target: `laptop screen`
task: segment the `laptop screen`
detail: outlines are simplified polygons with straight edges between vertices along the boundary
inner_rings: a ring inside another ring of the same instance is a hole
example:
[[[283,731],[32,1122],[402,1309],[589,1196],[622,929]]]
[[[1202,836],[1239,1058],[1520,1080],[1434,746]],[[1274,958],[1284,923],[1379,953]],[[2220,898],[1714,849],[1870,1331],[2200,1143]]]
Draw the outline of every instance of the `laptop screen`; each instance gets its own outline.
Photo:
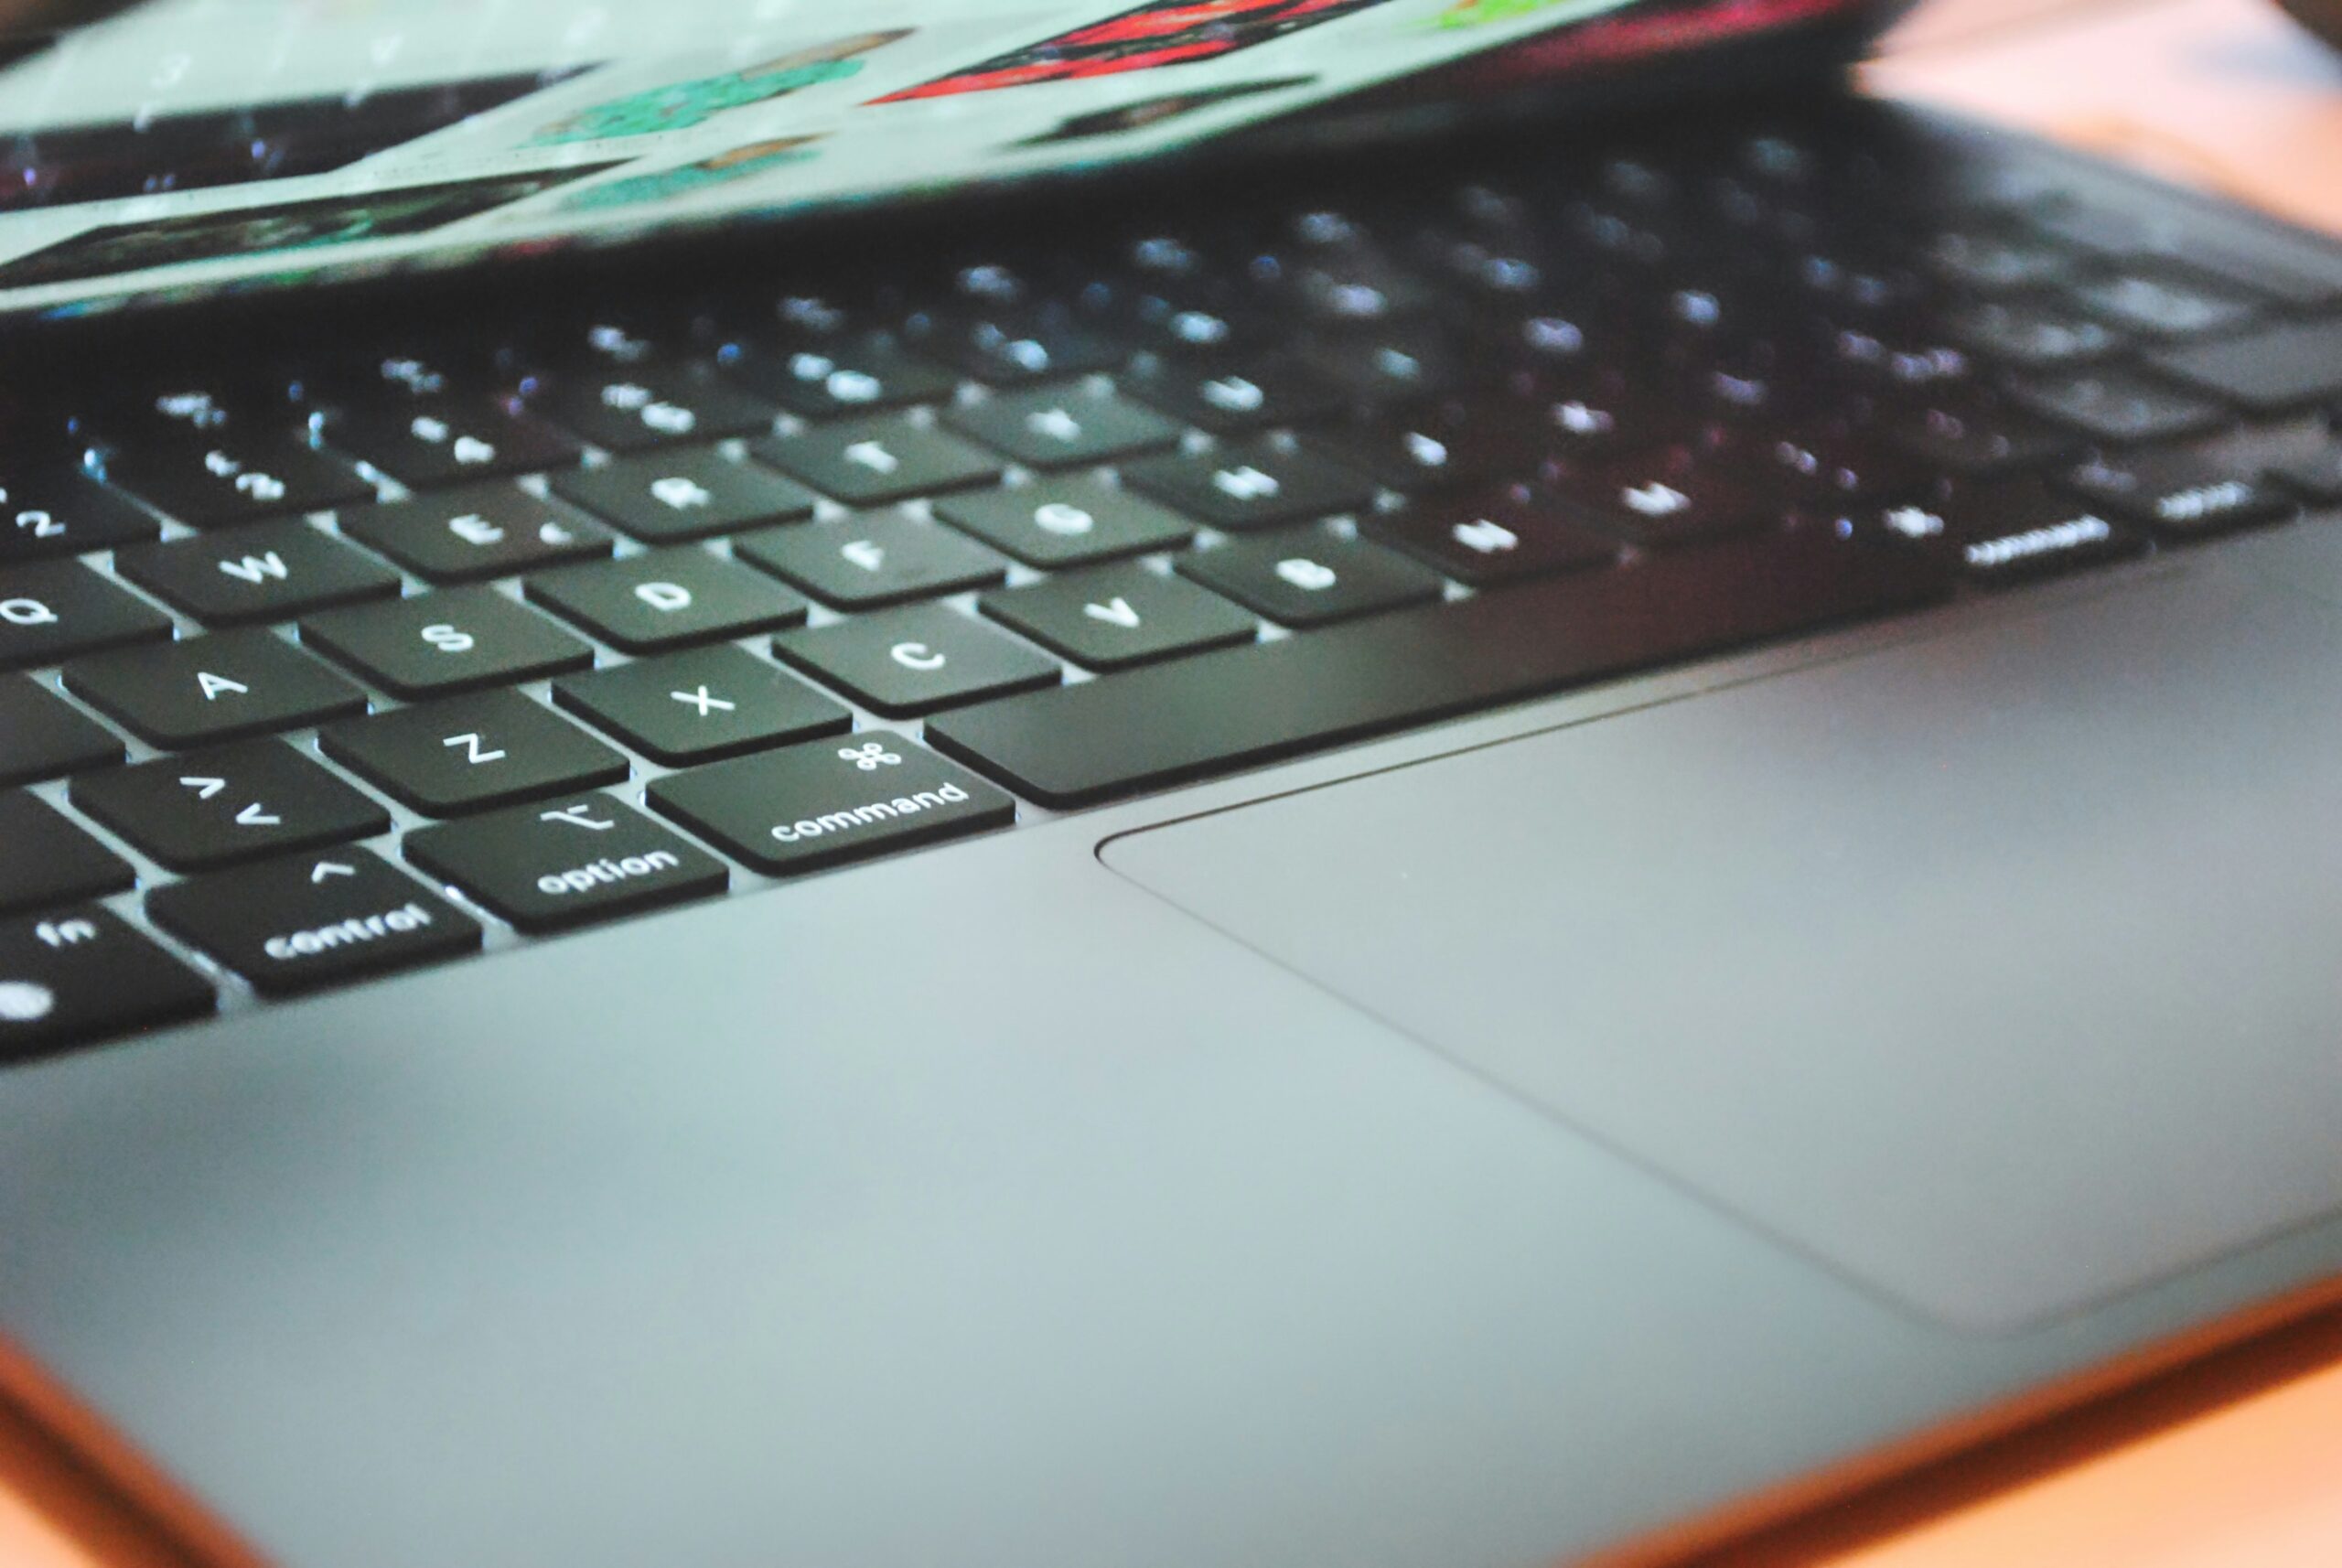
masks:
[[[1154,155],[1374,94],[1463,102],[1498,86],[1541,85],[1875,9],[1874,0],[879,0],[843,7],[822,0],[160,0],[96,7],[0,0],[0,310],[79,311],[228,285],[399,265],[941,189]]]

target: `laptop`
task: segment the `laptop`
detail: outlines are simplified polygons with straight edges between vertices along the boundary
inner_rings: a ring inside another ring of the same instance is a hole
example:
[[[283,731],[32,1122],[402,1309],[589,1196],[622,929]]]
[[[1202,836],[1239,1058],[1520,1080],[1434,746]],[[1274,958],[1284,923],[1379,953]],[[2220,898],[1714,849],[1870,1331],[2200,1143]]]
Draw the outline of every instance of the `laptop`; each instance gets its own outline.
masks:
[[[1843,70],[1896,7],[1852,0],[880,0],[872,4],[157,0],[22,16],[0,78],[0,1334],[8,1397],[218,1561],[317,1568],[886,1565],[1445,1568],[1656,1560],[2328,1300],[2342,1262],[2342,247],[2009,134],[1854,95]]]

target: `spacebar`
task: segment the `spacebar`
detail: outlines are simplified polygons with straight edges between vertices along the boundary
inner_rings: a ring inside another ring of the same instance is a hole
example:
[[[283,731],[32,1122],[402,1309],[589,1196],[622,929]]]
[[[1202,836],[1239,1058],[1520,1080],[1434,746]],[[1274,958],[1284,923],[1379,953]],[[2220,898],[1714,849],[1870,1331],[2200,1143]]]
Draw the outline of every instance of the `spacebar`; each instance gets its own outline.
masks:
[[[1029,798],[1053,806],[1091,803],[1797,631],[1914,607],[1946,591],[1941,574],[1918,557],[1823,539],[1761,540],[1659,556],[1626,568],[1567,576],[985,703],[929,719],[925,734],[934,746],[995,775]]]

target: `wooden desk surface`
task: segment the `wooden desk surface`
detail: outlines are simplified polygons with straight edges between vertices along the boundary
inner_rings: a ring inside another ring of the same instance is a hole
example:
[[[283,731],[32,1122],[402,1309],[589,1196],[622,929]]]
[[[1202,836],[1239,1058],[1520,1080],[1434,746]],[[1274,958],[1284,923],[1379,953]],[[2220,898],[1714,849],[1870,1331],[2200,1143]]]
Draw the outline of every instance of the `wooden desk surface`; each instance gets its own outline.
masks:
[[[2327,1568],[2342,1563],[2342,1312],[2327,1314],[1704,1557],[1685,1568]],[[1865,74],[1874,91],[1934,102],[2037,130],[2342,233],[2342,57],[2322,51],[2262,0],[1928,0]],[[195,1554],[102,1487],[27,1423],[0,1406],[0,1564],[7,1568],[208,1568]]]

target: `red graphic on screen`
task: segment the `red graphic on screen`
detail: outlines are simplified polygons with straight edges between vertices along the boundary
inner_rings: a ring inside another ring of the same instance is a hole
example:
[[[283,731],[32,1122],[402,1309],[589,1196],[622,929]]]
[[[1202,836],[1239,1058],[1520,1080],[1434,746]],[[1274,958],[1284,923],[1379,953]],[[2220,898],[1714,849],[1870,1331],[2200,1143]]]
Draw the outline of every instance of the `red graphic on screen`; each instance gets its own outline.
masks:
[[[998,57],[961,71],[871,102],[886,102],[994,91],[1041,81],[1101,77],[1220,58],[1387,2],[1383,0],[1156,0],[1153,3]]]

